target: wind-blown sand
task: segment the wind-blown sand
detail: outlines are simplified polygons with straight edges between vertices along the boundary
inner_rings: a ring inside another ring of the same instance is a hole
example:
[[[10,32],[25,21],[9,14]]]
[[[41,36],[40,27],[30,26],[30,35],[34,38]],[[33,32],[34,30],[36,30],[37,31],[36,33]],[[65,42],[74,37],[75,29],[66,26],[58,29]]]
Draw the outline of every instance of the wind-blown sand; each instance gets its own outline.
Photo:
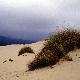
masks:
[[[40,69],[32,71],[27,71],[27,72],[25,71],[29,69],[28,68],[27,66],[29,62],[33,60],[36,54],[41,51],[41,50],[44,46],[43,43],[44,45],[44,41],[42,41],[35,43],[31,44],[21,45],[12,45],[4,46],[0,46],[0,80],[80,80],[80,50],[76,50],[69,53],[70,56],[72,57],[73,61],[63,61],[53,66],[53,68],[47,67]],[[18,57],[18,53],[21,48],[25,46],[29,46],[34,50],[35,54],[26,53],[22,56],[23,55],[19,56]],[[8,60],[10,59],[14,60],[12,62]]]

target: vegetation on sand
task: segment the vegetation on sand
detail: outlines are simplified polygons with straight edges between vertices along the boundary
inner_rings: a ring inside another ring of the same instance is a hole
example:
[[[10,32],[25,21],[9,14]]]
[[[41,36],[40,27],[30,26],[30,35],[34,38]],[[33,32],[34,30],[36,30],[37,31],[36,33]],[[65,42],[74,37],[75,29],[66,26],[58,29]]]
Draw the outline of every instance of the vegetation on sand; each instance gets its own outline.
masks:
[[[18,56],[19,56],[25,53],[34,53],[32,49],[29,47],[23,47],[25,48],[21,48],[21,50],[19,52]]]
[[[62,58],[67,56],[65,55],[69,54],[67,53],[75,49],[76,48],[78,48],[79,50],[80,46],[80,32],[79,32],[76,30],[71,29],[68,29],[64,30],[60,32],[58,32],[53,35],[54,34],[50,35],[50,36],[45,44],[45,46],[40,53],[35,56],[34,60],[30,63],[29,64],[28,66],[29,70],[34,70],[34,69],[43,67],[53,65],[57,63]],[[70,61],[72,61],[72,57],[71,59],[68,55],[67,58],[64,58]]]

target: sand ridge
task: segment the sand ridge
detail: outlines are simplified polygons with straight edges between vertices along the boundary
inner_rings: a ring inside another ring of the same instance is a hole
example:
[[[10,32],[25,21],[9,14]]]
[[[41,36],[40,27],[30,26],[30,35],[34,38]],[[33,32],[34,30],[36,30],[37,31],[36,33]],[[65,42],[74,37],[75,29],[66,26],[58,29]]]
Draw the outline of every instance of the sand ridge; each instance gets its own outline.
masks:
[[[28,69],[27,65],[34,59],[35,55],[39,53],[44,46],[44,41],[39,41],[39,42],[31,44],[21,45],[12,45],[4,46],[0,46],[0,80],[65,80],[63,79],[68,80],[80,80],[80,75],[79,77],[80,71],[80,50],[77,50],[69,52],[69,54],[73,59],[73,61],[65,61],[61,63],[56,63],[58,64],[54,65],[52,69],[49,67],[47,67],[40,69],[32,71],[27,71]],[[20,55],[22,56],[18,56],[18,53],[21,48],[25,46],[29,46],[34,50],[35,54],[31,54],[25,53],[25,55],[24,56]],[[9,59],[11,59],[14,61],[9,61]],[[26,55],[28,56],[25,56]]]

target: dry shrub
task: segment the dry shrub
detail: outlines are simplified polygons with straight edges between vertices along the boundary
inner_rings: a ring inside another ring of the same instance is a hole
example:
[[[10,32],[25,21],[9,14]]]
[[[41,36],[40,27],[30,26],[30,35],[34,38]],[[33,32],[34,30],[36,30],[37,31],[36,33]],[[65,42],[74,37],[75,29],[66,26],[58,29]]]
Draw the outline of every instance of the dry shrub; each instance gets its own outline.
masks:
[[[62,31],[50,36],[45,45],[45,46],[40,53],[36,55],[35,59],[28,65],[29,69],[30,70],[34,70],[34,69],[43,67],[56,64],[60,59],[66,56],[68,52],[74,50],[74,48],[80,48],[80,32],[79,32],[76,30],[71,29],[67,29],[63,31]],[[72,58],[71,60],[69,59],[68,59],[68,57],[66,58],[67,60],[72,61]]]
[[[21,48],[21,50],[19,52],[18,56],[19,56],[25,53],[34,53],[32,49],[29,47],[23,47],[25,48]]]

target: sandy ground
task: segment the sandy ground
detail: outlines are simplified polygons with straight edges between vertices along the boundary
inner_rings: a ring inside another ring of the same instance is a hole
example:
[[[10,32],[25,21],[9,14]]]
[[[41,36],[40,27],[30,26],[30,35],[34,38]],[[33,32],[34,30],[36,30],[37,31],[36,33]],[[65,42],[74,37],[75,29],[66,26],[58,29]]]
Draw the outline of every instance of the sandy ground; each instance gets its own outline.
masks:
[[[4,46],[0,46],[0,80],[80,80],[80,50],[76,50],[69,53],[69,54],[73,59],[73,61],[66,61],[59,63],[58,63],[55,65],[54,65],[52,69],[49,67],[45,67],[45,68],[32,71],[30,71],[26,72],[27,69],[28,71],[28,67],[27,66],[29,63],[30,62],[34,59],[35,55],[36,54],[39,53],[44,46],[43,43],[44,45],[44,41],[41,41],[36,43],[25,45],[12,45]],[[34,50],[35,54],[25,53],[22,57],[22,55],[20,56],[18,56],[18,53],[21,48],[25,46],[29,46]],[[12,62],[8,60],[10,59],[14,60]]]

